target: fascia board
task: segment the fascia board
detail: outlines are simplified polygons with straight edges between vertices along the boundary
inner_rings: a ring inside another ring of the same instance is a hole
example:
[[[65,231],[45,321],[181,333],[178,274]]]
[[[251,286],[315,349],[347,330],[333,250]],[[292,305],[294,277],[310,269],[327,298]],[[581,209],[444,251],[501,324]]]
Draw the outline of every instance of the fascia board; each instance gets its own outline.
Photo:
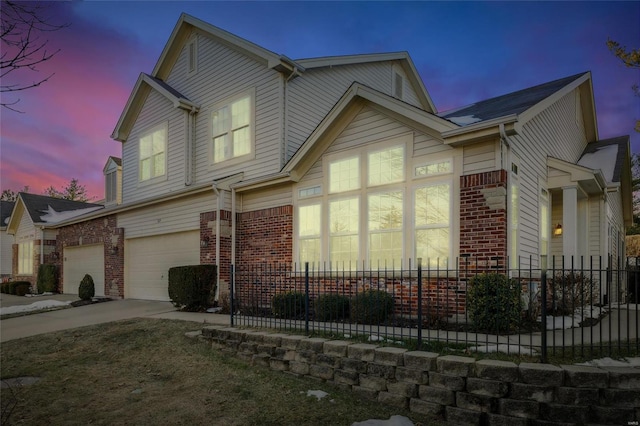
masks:
[[[295,61],[306,69],[357,64],[386,61],[402,60],[407,58],[407,52],[390,52],[392,53],[374,54],[351,55],[339,56],[333,56],[303,59],[299,59]]]
[[[552,157],[547,157],[547,166],[559,170],[568,174],[570,182],[576,182],[590,180],[595,180],[600,188],[604,191],[607,186],[606,180],[601,170],[597,169],[592,169]],[[565,185],[561,182],[566,181],[566,177],[557,176],[549,178],[549,187],[560,187]]]
[[[480,122],[462,127],[455,125],[455,129],[442,133],[446,145],[459,146],[469,142],[474,142],[478,140],[500,135],[500,124],[505,125],[505,131],[509,134],[515,134],[519,116],[515,114],[511,114],[506,116]]]
[[[290,183],[294,181],[289,173],[281,172],[261,177],[246,181],[236,183],[229,185],[230,189],[233,189],[237,192],[244,192],[252,190],[259,189],[279,184],[286,183]]]
[[[130,127],[132,124],[132,115],[137,115],[137,113],[142,104],[141,98],[143,94],[141,93],[144,74],[141,72],[123,110],[115,127],[111,135],[112,139],[122,142],[126,141],[130,129],[125,129],[125,127]],[[143,95],[149,94],[148,92]]]

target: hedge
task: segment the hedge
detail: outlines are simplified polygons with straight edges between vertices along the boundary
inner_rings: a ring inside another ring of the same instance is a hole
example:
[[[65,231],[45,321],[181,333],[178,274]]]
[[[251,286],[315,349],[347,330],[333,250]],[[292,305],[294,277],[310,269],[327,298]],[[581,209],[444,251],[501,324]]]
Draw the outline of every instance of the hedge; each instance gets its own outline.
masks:
[[[217,270],[215,265],[190,265],[170,268],[168,275],[168,288],[169,296],[172,302],[176,307],[186,311],[198,311],[203,310],[209,307],[213,300],[212,296],[215,292],[217,284],[216,280]]]

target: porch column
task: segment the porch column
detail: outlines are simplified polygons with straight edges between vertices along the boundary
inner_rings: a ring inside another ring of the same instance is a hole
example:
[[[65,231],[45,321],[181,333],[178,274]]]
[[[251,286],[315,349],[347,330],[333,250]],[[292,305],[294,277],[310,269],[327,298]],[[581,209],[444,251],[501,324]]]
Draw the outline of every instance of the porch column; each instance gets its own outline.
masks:
[[[562,227],[563,249],[563,255],[568,263],[573,255],[577,262],[578,250],[578,195],[577,186],[572,186],[570,187],[563,187],[563,220]]]

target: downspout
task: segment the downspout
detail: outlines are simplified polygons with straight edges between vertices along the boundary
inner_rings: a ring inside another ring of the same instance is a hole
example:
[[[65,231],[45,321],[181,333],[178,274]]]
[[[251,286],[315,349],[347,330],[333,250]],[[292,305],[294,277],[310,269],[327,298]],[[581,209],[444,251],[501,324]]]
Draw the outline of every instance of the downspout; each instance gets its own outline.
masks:
[[[235,254],[236,234],[236,192],[235,188],[231,188],[231,222],[232,220],[231,227],[231,264],[235,266],[235,258],[236,252]],[[235,295],[235,280],[234,278],[233,283],[234,288],[232,289]]]
[[[44,264],[44,236],[45,238],[44,230],[44,226],[41,226],[40,228],[41,232],[40,255],[40,265]]]
[[[188,113],[187,120],[187,124],[188,128],[187,130],[186,167],[185,186],[190,186],[193,182],[193,150],[195,135],[195,113],[197,112],[197,108],[193,105]]]
[[[215,192],[217,197],[216,216],[216,276],[217,282],[215,294],[215,301],[219,301],[220,275],[220,261],[219,263],[220,255],[220,220],[221,208],[220,193],[215,182],[211,185],[214,192]]]

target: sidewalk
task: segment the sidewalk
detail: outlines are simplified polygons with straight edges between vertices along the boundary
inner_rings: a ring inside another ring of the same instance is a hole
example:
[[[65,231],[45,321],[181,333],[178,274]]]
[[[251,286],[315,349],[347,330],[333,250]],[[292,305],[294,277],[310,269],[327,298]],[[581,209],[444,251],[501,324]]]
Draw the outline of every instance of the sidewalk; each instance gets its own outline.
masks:
[[[203,324],[229,325],[229,315],[205,313],[178,312],[170,302],[124,299],[36,313],[0,320],[0,342],[47,333],[91,325],[134,318],[156,318],[187,321]],[[32,297],[21,297],[2,294],[0,298],[0,307],[24,305],[47,300],[70,302],[79,299],[74,295],[55,295]]]

